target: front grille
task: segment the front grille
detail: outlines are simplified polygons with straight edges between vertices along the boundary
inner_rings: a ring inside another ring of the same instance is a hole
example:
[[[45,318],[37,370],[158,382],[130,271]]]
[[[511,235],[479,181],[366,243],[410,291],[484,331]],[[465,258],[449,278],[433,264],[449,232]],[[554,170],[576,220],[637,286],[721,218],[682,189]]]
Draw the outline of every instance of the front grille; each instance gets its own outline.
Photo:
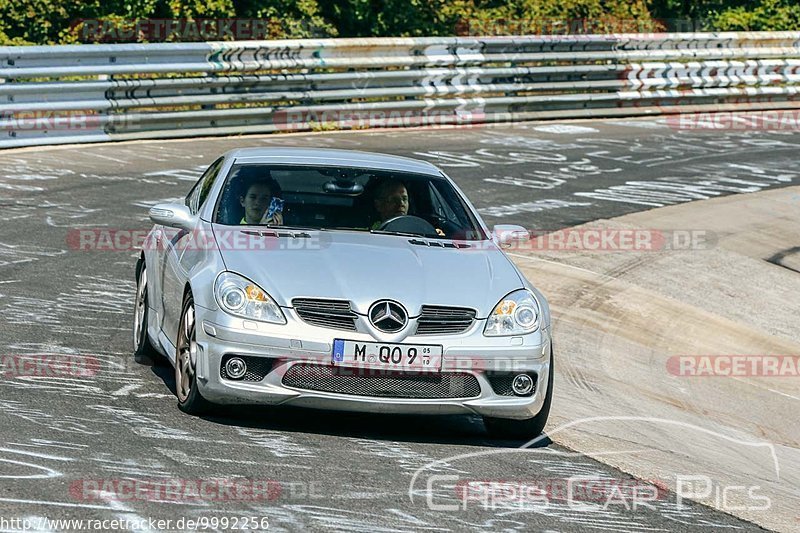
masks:
[[[285,386],[307,390],[361,396],[421,399],[462,398],[472,398],[480,395],[480,386],[476,377],[467,373],[450,373],[432,374],[410,373],[389,373],[385,371],[380,375],[374,375],[377,371],[361,369],[338,368],[328,365],[294,364],[283,377],[282,382]]]
[[[243,381],[258,382],[264,379],[271,369],[274,361],[270,358],[230,354],[226,354],[221,360],[220,373],[221,378],[236,381]],[[244,377],[238,380],[234,380],[228,376],[225,366],[226,362],[233,357],[239,357],[245,361],[246,367],[246,371]]]
[[[513,392],[512,385],[511,387],[513,379],[519,372],[513,373],[502,372],[504,373],[487,372],[486,377],[496,394],[502,396],[518,396]],[[534,386],[532,392],[523,396],[532,396],[536,391],[536,386],[538,377],[536,373],[532,372],[526,372],[532,378]]]
[[[343,330],[355,331],[356,327],[355,323],[357,316],[352,310],[349,302],[345,300],[311,299],[312,298],[299,298],[292,301],[293,307],[302,320],[312,325]]]
[[[471,309],[454,307],[434,306],[426,306],[422,306],[422,311],[417,321],[417,327],[416,334],[421,335],[448,334],[454,334],[466,331],[472,324],[475,317],[475,310]]]

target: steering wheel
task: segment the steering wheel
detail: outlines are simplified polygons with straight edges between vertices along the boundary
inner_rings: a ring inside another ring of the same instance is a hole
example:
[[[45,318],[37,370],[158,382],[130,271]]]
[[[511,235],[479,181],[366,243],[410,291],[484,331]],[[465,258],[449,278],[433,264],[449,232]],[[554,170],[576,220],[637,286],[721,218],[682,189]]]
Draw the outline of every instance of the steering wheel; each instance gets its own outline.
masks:
[[[433,236],[437,235],[435,227],[430,223],[424,219],[413,215],[402,215],[388,219],[383,222],[378,229],[382,231],[392,231],[404,233],[414,233],[429,236]]]

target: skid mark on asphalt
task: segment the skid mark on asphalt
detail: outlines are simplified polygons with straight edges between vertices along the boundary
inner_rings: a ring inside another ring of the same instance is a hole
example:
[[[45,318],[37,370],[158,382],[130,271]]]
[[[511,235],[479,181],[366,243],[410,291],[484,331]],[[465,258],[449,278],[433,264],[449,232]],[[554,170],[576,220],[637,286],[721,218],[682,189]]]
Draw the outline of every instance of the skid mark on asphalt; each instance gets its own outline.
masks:
[[[597,177],[607,180],[609,173],[622,172],[624,167],[638,166],[651,167],[674,164],[678,172],[685,173],[688,177],[659,176],[649,180],[633,180],[603,188],[575,191],[572,195],[583,201],[611,202],[657,207],[733,193],[749,193],[796,179],[795,165],[791,158],[744,165],[726,162],[701,165],[685,165],[686,161],[707,158],[717,158],[751,152],[757,154],[766,149],[794,150],[797,146],[762,132],[755,136],[739,133],[730,133],[712,143],[707,136],[682,132],[632,140],[585,138],[562,142],[519,134],[503,135],[496,132],[482,132],[478,142],[494,147],[461,151],[445,150],[414,153],[444,167],[459,168],[484,168],[484,180],[500,186],[486,197],[506,196],[505,188],[559,190],[573,180],[572,189]],[[506,216],[524,212],[537,212],[542,210],[534,203],[542,200],[531,196],[532,201],[503,205],[486,205],[486,200],[478,202],[480,212],[487,216]],[[531,165],[546,166],[558,165],[558,169],[537,168],[527,170]],[[510,167],[503,175],[491,171],[498,167]],[[526,172],[518,171],[519,165],[526,165]],[[569,151],[579,151],[573,157]],[[611,169],[608,164],[618,165]]]
[[[182,181],[196,182],[207,168],[207,165],[199,165],[189,168],[185,168],[162,170],[145,173],[143,176],[153,178],[165,178],[163,177],[173,178]]]
[[[264,462],[255,461],[239,458],[233,459],[222,457],[214,457],[205,455],[191,454],[181,450],[170,448],[157,447],[156,451],[174,461],[187,466],[198,467],[208,467],[210,463],[218,463],[230,465],[260,465]]]
[[[180,197],[169,197],[155,200],[150,199],[137,201],[132,203],[133,206],[147,209],[151,208],[156,205],[162,203],[181,203],[184,199]]]
[[[86,409],[102,414],[122,424],[129,430],[135,434],[145,438],[179,440],[191,440],[197,442],[207,442],[207,440],[200,438],[196,435],[174,427],[169,426],[157,419],[126,408],[103,405],[87,405]]]
[[[57,441],[35,438],[31,438],[29,443],[11,442],[7,443],[12,446],[38,448],[51,448],[76,451],[81,448],[88,448],[88,445],[73,442]]]
[[[416,531],[450,531],[448,527],[435,525],[426,520],[410,514],[384,513],[380,509],[364,512],[323,506],[309,505],[284,505],[278,508],[262,508],[257,511],[270,517],[270,531],[294,531],[307,528],[336,532],[369,533],[409,532]]]
[[[42,480],[60,477],[64,474],[57,468],[67,463],[77,462],[76,458],[64,454],[70,451],[74,452],[80,449],[80,445],[76,445],[69,450],[64,450],[61,444],[56,445],[58,455],[50,450],[51,446],[48,441],[39,439],[32,439],[31,443],[10,443],[0,446],[0,477],[7,484],[15,480]]]
[[[112,510],[111,507],[101,505],[85,504],[80,504],[69,502],[52,501],[15,498],[0,498],[0,502],[23,504],[33,506],[56,507],[87,509],[100,510]]]
[[[127,328],[107,324],[115,321],[113,315],[124,316],[130,314],[130,302],[135,289],[135,284],[132,280],[77,274],[72,282],[67,284],[69,291],[59,293],[54,299],[50,299],[19,295],[10,295],[7,300],[0,305],[0,311],[9,324],[22,325],[42,325],[51,326],[51,332],[72,334],[95,335],[100,330],[121,329]],[[66,325],[75,317],[81,317],[74,325]],[[0,244],[0,255],[3,249]]]
[[[267,145],[304,147],[317,148],[321,147],[332,148],[352,148],[364,145],[357,139],[341,135],[326,137],[314,135],[315,136],[295,136],[287,137],[269,136],[258,140],[259,143]]]
[[[0,267],[37,261],[43,258],[51,258],[63,255],[68,252],[63,249],[57,249],[31,244],[19,245],[0,243]]]
[[[2,384],[7,387],[39,392],[50,392],[71,397],[103,399],[108,393],[101,387],[76,380],[70,380],[51,378],[27,377],[16,377],[15,380]]]
[[[245,438],[247,443],[267,450],[276,457],[296,457],[300,458],[305,457],[315,457],[316,454],[292,439],[291,435],[283,432],[273,431],[258,429],[237,427],[236,432]]]
[[[78,392],[116,396],[129,396],[144,385],[146,381],[142,378],[139,367],[128,353],[114,354],[102,354],[90,353],[53,343],[18,343],[8,345],[4,354],[0,354],[0,370],[7,380],[0,382],[3,385],[45,389],[55,388],[61,393]]]
[[[390,460],[405,473],[410,474],[427,464],[434,463],[436,459],[425,454],[418,449],[413,449],[409,446],[399,442],[387,441],[378,441],[366,439],[347,439],[354,443],[347,448],[358,454]],[[436,463],[435,472],[466,473],[447,463]]]
[[[550,125],[536,126],[532,128],[533,130],[547,133],[564,134],[574,134],[597,133],[600,131],[591,127],[581,126],[570,124],[552,124]]]
[[[648,120],[650,119],[641,121],[633,120],[624,121],[624,120],[608,122],[606,123],[611,125],[629,128],[636,128],[652,130],[655,129],[663,129],[668,127],[665,120]]]
[[[535,213],[555,209],[581,207],[588,207],[594,205],[590,202],[578,202],[553,199],[543,199],[535,201],[481,208],[477,209],[481,215],[500,218],[525,213]]]
[[[26,405],[21,402],[12,400],[0,400],[0,412],[12,417],[25,420],[30,423],[41,427],[53,432],[82,435],[100,435],[104,433],[97,429],[92,429],[92,426],[101,423],[94,419],[90,419],[68,415],[61,415],[57,416]]]
[[[91,224],[76,223],[75,221],[87,218],[93,216],[98,216],[102,213],[102,209],[88,208],[82,205],[74,206],[66,204],[57,204],[58,209],[46,209],[46,214],[45,221],[48,226],[53,227],[76,228],[90,226],[96,226],[96,224]]]
[[[5,458],[0,450],[0,479],[47,479],[61,476],[60,472],[42,465],[16,459]]]
[[[68,203],[37,199],[19,200],[1,204],[0,221],[5,221],[36,218],[43,220],[51,227],[80,227],[85,225],[73,222],[93,215],[97,215],[102,211],[98,209],[91,209],[81,205],[75,206]]]
[[[99,453],[88,460],[99,465],[104,471],[111,472],[119,476],[132,477],[143,477],[148,478],[159,477],[166,478],[174,475],[164,464],[159,461],[152,459],[139,459],[120,457],[116,454],[106,453]]]

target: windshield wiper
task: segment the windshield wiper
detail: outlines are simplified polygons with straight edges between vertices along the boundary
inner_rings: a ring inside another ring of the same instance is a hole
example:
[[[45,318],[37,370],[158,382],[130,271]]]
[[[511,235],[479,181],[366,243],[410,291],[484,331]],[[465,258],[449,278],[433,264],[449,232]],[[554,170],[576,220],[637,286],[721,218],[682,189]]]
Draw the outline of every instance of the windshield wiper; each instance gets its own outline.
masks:
[[[316,227],[298,226],[279,225],[269,224],[263,225],[258,225],[258,227],[263,227],[275,230],[300,231],[327,231],[327,228]]]
[[[379,230],[375,229],[370,231],[370,233],[375,234],[394,235],[410,237],[420,237],[427,238],[428,235],[421,233],[416,233],[395,231]]]

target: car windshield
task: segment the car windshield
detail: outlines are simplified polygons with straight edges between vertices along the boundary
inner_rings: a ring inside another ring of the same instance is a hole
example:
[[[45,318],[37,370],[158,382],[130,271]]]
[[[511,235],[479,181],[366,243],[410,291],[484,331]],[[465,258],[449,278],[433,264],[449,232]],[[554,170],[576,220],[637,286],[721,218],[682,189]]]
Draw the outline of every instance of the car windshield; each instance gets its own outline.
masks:
[[[341,167],[256,164],[236,164],[230,170],[216,206],[214,222],[227,225],[255,225],[322,230],[344,230],[419,236],[436,239],[479,240],[487,238],[475,217],[446,178],[429,175],[373,169]]]

